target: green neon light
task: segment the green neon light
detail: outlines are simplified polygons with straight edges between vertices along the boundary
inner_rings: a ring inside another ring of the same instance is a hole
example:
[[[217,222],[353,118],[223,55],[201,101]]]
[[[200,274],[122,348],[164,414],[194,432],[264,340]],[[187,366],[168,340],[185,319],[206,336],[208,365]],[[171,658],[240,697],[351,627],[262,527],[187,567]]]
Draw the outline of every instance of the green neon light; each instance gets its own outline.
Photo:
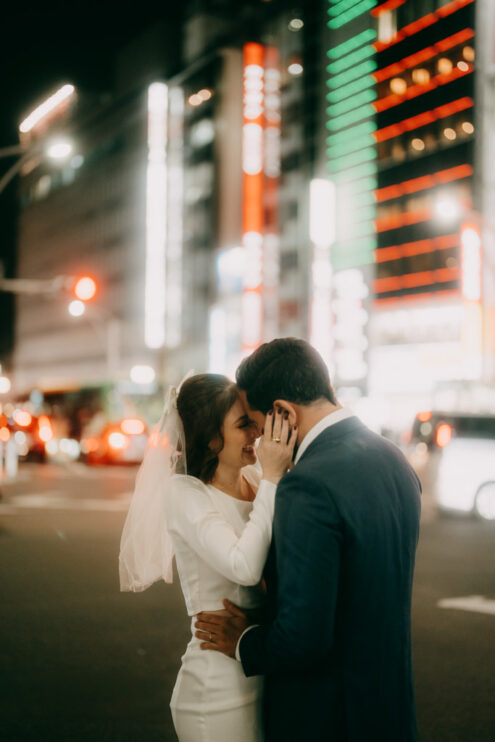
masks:
[[[336,90],[333,90],[326,94],[326,99],[331,103],[335,103],[340,101],[363,90],[371,87],[375,88],[376,82],[372,76],[365,76]]]
[[[349,140],[369,134],[376,130],[376,126],[374,121],[366,121],[339,133],[327,135],[326,139],[328,146],[335,146],[338,144],[344,143]]]
[[[371,252],[376,249],[377,241],[376,237],[370,234],[370,235],[356,239],[351,239],[347,241],[341,241],[334,243],[331,249],[332,253],[335,251],[336,253],[345,252]]]
[[[368,223],[373,222],[376,217],[376,207],[374,203],[372,204],[374,205],[361,208],[357,208],[353,209],[352,218],[355,223],[359,223],[365,221]]]
[[[327,56],[331,59],[336,59],[347,54],[365,44],[374,42],[377,37],[376,31],[372,29],[368,29],[358,34],[357,34],[347,41],[340,44],[334,47],[327,52]]]
[[[359,267],[370,264],[374,262],[373,249],[371,245],[362,249],[346,249],[341,251],[335,250],[336,246],[332,246],[331,258],[332,268],[335,270],[341,270]]]
[[[344,12],[348,9],[352,7],[356,0],[338,0],[338,2],[333,2],[330,0],[330,6],[327,10],[327,13],[332,16],[337,16]]]
[[[350,182],[362,177],[376,175],[376,162],[366,162],[348,170],[342,171],[336,174],[339,182],[344,183]]]
[[[354,51],[342,58],[328,64],[326,68],[329,73],[335,74],[348,69],[353,65],[358,63],[375,55],[375,49],[370,45],[366,45]]]
[[[374,204],[374,197],[371,192],[378,188],[378,184],[376,176],[370,177],[369,176],[353,182],[352,187],[353,191],[356,195],[361,194],[366,194],[372,198]]]
[[[377,99],[376,90],[372,89],[373,90],[367,90],[361,93],[348,98],[341,102],[328,106],[326,110],[331,117],[338,116],[366,103],[370,103]]]
[[[367,60],[346,71],[331,77],[328,81],[328,86],[334,89],[342,86],[365,75],[371,75],[377,68],[377,64],[375,60]]]
[[[343,12],[337,17],[333,18],[327,22],[327,26],[332,29],[337,29],[371,9],[377,5],[377,0],[363,0],[356,4],[352,3],[352,7],[345,12]]]
[[[366,104],[350,112],[332,119],[327,122],[327,128],[333,131],[336,131],[344,128],[364,118],[367,118],[375,114],[375,110],[372,105]]]
[[[326,150],[327,156],[331,159],[359,150],[362,150],[376,145],[374,138],[370,135],[366,135],[365,137],[353,138],[343,144],[335,145],[327,147]]]
[[[330,167],[335,172],[340,172],[360,164],[376,159],[377,155],[376,148],[369,148],[336,158],[330,161]]]

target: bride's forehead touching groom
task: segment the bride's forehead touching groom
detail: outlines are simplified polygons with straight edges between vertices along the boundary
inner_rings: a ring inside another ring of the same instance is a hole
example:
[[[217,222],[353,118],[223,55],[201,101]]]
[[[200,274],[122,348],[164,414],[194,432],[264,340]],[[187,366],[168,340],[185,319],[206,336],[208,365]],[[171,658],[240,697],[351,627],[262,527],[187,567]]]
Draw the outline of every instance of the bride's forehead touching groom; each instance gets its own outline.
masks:
[[[280,480],[276,489],[272,539],[264,574],[267,590],[266,609],[262,618],[254,622],[227,600],[232,617],[202,613],[196,618],[196,635],[204,651],[219,651],[239,661],[247,678],[264,674],[263,723],[266,742],[314,741],[351,742],[414,742],[417,738],[411,652],[411,599],[415,554],[419,530],[421,485],[398,447],[371,431],[336,399],[324,361],[308,343],[287,337],[263,345],[241,363],[235,377],[245,409],[260,431],[278,413],[297,434],[294,465]]]

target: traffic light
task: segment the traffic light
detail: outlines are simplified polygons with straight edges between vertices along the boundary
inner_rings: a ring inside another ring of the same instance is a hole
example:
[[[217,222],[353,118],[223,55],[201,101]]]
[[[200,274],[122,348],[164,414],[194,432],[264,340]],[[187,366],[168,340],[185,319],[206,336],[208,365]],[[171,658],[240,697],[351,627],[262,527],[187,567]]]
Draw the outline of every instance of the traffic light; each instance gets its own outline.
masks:
[[[77,280],[74,286],[74,293],[77,298],[82,301],[88,301],[94,298],[97,290],[97,286],[95,281],[92,277],[88,276],[83,276]]]
[[[95,280],[90,276],[83,276],[74,281],[72,288],[72,292],[76,298],[68,304],[68,312],[74,317],[78,317],[84,314],[85,310],[85,303],[92,300],[96,294],[97,290],[97,285]]]

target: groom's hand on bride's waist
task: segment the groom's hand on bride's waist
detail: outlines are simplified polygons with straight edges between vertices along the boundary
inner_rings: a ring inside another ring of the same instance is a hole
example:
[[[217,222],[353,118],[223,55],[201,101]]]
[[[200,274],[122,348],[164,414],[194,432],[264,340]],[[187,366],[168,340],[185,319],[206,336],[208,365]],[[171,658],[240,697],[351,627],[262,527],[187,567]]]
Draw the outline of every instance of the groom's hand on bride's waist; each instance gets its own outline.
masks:
[[[234,604],[229,601],[225,600],[224,605],[230,614],[229,616],[209,613],[197,613],[195,626],[196,630],[195,636],[204,641],[200,645],[200,649],[208,649],[218,651],[225,654],[235,659],[237,643],[244,632],[254,621],[248,617],[247,613]]]

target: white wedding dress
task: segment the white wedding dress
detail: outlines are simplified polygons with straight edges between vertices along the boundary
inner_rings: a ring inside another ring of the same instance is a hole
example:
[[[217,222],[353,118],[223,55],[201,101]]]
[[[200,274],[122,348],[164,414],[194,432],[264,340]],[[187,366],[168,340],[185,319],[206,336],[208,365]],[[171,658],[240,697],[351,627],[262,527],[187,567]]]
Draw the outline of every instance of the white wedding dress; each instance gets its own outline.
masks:
[[[260,481],[260,473],[254,466],[243,468],[243,476],[257,492],[255,503],[236,499],[194,477],[178,474],[172,477],[166,513],[168,529],[173,543],[178,571],[188,613],[192,618],[191,627],[192,637],[184,654],[170,704],[175,728],[180,742],[262,742],[261,706],[262,676],[245,678],[240,662],[215,651],[199,649],[201,641],[195,637],[194,616],[201,611],[215,611],[224,609],[222,601],[225,597],[244,609],[258,608],[264,602],[260,582],[271,539],[276,485],[264,480]]]

